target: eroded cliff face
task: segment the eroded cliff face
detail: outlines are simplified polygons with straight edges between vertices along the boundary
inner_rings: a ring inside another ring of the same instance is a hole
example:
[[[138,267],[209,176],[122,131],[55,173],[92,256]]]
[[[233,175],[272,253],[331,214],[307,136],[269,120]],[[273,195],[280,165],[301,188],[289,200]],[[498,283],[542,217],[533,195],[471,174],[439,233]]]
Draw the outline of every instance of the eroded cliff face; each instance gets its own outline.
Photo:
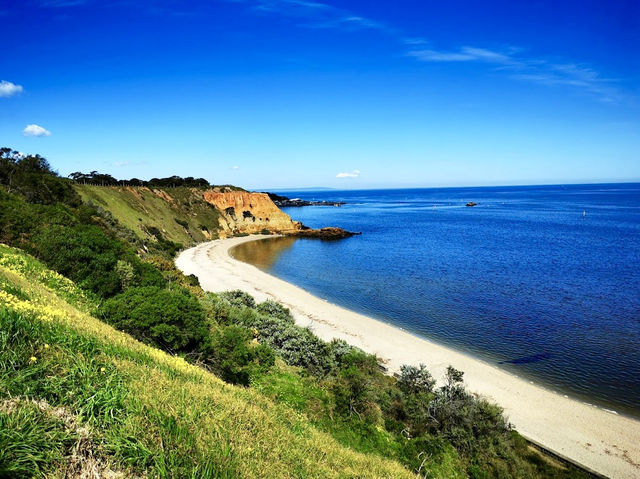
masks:
[[[240,233],[260,233],[267,230],[271,233],[291,234],[298,231],[302,228],[302,224],[291,220],[289,216],[280,210],[266,194],[236,191],[230,192],[222,192],[206,191],[203,199],[218,209],[220,213],[220,237],[226,237]]]

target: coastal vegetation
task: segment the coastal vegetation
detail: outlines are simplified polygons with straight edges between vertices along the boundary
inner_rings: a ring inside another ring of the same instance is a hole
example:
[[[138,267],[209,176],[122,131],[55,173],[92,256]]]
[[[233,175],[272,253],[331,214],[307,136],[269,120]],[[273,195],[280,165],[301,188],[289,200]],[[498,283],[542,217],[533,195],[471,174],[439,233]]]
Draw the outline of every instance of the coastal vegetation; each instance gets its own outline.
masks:
[[[0,266],[0,477],[82,477],[88,467],[102,475],[117,474],[134,477],[393,477],[490,478],[589,477],[585,472],[540,453],[512,429],[500,407],[465,390],[462,372],[450,367],[439,387],[424,365],[403,367],[397,378],[386,374],[376,357],[338,340],[326,342],[295,323],[288,309],[270,300],[259,304],[245,292],[204,293],[195,277],[184,277],[173,265],[172,258],[180,248],[217,234],[217,210],[196,202],[188,187],[173,188],[170,202],[160,191],[81,185],[56,175],[44,158],[2,149],[0,172]]]

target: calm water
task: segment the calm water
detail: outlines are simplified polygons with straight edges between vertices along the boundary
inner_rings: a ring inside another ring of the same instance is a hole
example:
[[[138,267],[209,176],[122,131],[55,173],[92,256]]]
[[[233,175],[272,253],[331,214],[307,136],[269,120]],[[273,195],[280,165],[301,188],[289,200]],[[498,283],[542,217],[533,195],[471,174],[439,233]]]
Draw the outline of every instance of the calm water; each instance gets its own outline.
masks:
[[[640,184],[304,192],[284,192],[290,197],[347,201],[344,207],[309,207],[284,209],[293,218],[313,227],[338,226],[364,233],[360,236],[334,242],[282,238],[250,243],[236,248],[234,255],[334,303],[392,323],[417,334],[460,349],[553,389],[622,412],[640,417]],[[464,206],[469,200],[479,204],[472,209]]]

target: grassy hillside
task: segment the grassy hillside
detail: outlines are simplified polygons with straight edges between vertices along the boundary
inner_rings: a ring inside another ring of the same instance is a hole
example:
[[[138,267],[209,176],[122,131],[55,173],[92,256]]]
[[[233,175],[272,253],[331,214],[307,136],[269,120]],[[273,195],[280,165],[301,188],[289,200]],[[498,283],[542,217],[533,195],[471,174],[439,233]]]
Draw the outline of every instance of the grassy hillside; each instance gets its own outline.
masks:
[[[195,277],[184,277],[171,261],[180,241],[189,244],[210,227],[201,224],[203,215],[213,224],[215,209],[199,203],[199,189],[181,188],[80,187],[56,175],[44,158],[0,149],[0,244],[0,266],[0,477],[355,477],[512,478],[587,478],[587,474],[535,452],[508,424],[499,406],[465,391],[462,372],[449,367],[443,386],[437,387],[426,366],[404,366],[397,378],[384,375],[376,358],[341,341],[324,342],[307,329],[297,326],[287,308],[270,300],[260,304],[244,292],[204,293]]]
[[[0,244],[0,461],[2,477],[31,477],[37,475],[78,477],[89,468],[96,471],[155,477],[414,477],[399,464],[376,455],[355,452],[312,426],[306,416],[284,404],[277,404],[255,390],[229,385],[202,369],[141,343],[103,323],[90,314],[94,307],[92,300],[69,280],[45,268],[41,263],[18,250]]]
[[[144,187],[95,186],[74,184],[74,187],[84,202],[89,202],[109,212],[120,224],[134,232],[139,238],[145,240],[154,236],[152,228],[157,228],[166,240],[188,245],[217,237],[219,212],[202,198],[202,189],[180,187],[159,189]]]

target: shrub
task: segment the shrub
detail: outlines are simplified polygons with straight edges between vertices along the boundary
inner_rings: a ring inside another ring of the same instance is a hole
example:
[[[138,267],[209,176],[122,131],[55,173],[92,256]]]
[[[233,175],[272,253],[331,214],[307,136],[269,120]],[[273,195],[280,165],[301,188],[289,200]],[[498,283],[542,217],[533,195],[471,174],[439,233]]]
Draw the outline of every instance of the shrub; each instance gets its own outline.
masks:
[[[240,290],[234,290],[221,293],[220,296],[228,301],[232,306],[241,307],[255,308],[256,304],[255,300],[252,296],[245,292]]]
[[[398,380],[398,386],[405,394],[412,395],[423,393],[431,393],[436,382],[428,371],[424,364],[417,366],[401,365],[401,371]]]
[[[430,420],[430,430],[443,435],[460,451],[468,455],[472,455],[486,448],[491,444],[502,443],[508,436],[510,428],[504,417],[502,408],[483,399],[470,394],[465,389],[463,383],[463,372],[449,366],[445,375],[445,384],[436,392],[435,397],[429,406]]]
[[[118,261],[124,254],[123,244],[118,241],[109,239],[99,227],[92,225],[78,225],[66,227],[56,225],[39,232],[33,239],[33,247],[37,255],[41,258],[53,269],[76,282],[79,286],[92,291],[103,297],[109,297],[119,293],[122,289],[121,281],[115,269]]]
[[[275,356],[272,349],[264,345],[249,343],[252,336],[251,332],[239,326],[231,325],[222,329],[214,339],[213,344],[213,353],[214,367],[220,376],[227,382],[248,386],[252,376],[259,371],[266,372],[272,367],[275,361]]]
[[[179,225],[186,229],[188,229],[188,224],[186,221],[176,218],[174,218],[175,222]]]
[[[346,356],[351,353],[359,349],[349,344],[345,340],[339,339],[333,339],[329,344],[329,348],[331,352],[331,356],[338,367],[342,365]]]
[[[81,205],[80,197],[75,191],[70,181],[59,177],[52,169],[47,160],[39,155],[24,155],[3,146],[0,150],[0,184],[5,185],[9,191],[17,193],[30,203],[47,204],[53,204],[60,202],[73,206]]]
[[[273,348],[283,359],[287,364],[304,368],[309,372],[319,377],[327,376],[336,366],[328,344],[317,337],[308,329],[295,326],[291,320],[284,320],[277,317],[267,316],[260,314],[244,314],[243,317],[236,317],[240,324],[249,328],[254,328],[258,330],[261,341]]]
[[[129,263],[122,260],[118,260],[116,264],[115,270],[120,280],[122,290],[128,289],[134,281],[135,277],[133,266]]]
[[[272,300],[267,300],[258,305],[256,309],[263,314],[281,319],[292,324],[294,322],[289,309],[277,302]]]
[[[376,380],[380,374],[376,357],[354,349],[343,358],[343,366],[332,383],[332,390],[334,394],[337,408],[339,412],[350,415],[354,414],[367,422],[378,423],[381,419],[381,412],[376,400],[376,388],[378,384]]]
[[[130,288],[125,292],[106,301],[102,308],[103,316],[107,322],[143,341],[173,352],[191,352],[202,351],[209,341],[209,333],[205,319],[204,313],[196,298],[186,292],[180,291],[172,291],[152,286]]]

